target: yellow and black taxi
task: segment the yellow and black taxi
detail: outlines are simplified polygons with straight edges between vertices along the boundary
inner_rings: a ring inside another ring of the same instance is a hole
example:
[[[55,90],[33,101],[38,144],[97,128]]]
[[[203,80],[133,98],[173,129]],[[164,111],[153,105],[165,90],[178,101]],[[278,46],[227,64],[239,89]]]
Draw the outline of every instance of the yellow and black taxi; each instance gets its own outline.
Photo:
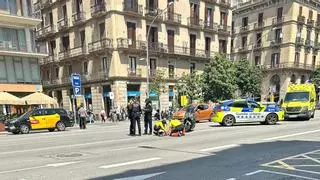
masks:
[[[59,131],[64,131],[67,127],[71,127],[75,124],[72,118],[70,118],[66,110],[62,108],[45,108],[43,109],[36,109],[29,111],[17,118],[9,120],[5,122],[5,128],[8,132],[12,132],[14,134],[20,134],[18,133],[26,134],[30,132],[32,130],[40,130],[47,129],[51,132],[55,131],[56,128]]]
[[[225,126],[231,126],[237,123],[248,123],[259,122],[262,124],[268,124],[272,125],[277,123],[279,121],[284,120],[284,113],[281,109],[276,103],[268,102],[258,102],[251,100],[243,99],[238,100],[229,100],[221,102],[214,109],[214,115],[212,121]]]

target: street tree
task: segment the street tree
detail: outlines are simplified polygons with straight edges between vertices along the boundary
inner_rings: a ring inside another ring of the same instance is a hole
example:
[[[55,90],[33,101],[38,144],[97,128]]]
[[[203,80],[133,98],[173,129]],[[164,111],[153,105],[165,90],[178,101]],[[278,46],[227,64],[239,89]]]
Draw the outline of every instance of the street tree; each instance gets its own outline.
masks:
[[[320,68],[318,68],[312,72],[310,78],[311,82],[317,86],[315,87],[319,87],[320,85]]]
[[[239,92],[240,90],[241,96],[244,96],[255,97],[260,95],[261,87],[262,73],[260,69],[255,66],[251,66],[247,60],[241,60],[236,63],[235,62],[236,74],[236,82]]]
[[[166,93],[167,92],[166,83],[166,79],[165,72],[162,70],[157,70],[155,74],[152,78],[152,82],[150,84],[150,91],[157,94],[158,96],[159,108],[159,112],[160,118],[161,120],[161,103],[160,98],[162,93]]]
[[[204,99],[207,100],[211,100],[215,101],[218,100],[229,99],[233,97],[236,89],[236,79],[235,74],[236,72],[233,63],[229,60],[223,55],[217,54],[215,57],[210,60],[209,64],[207,64],[205,68],[202,76],[203,82],[203,91]]]
[[[188,97],[191,101],[196,100],[202,100],[203,96],[202,98],[202,75],[196,72],[191,72],[193,73],[187,74],[184,73],[181,78],[178,79],[175,86],[175,90],[177,91],[179,95],[183,95]]]

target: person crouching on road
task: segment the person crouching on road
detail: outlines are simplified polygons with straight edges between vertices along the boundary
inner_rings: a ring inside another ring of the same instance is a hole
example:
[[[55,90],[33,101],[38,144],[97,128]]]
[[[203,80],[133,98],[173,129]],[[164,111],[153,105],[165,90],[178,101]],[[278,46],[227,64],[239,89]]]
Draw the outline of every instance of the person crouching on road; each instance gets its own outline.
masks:
[[[80,129],[86,129],[86,118],[88,115],[86,110],[83,106],[83,104],[81,104],[80,109],[79,108],[78,113],[80,118],[80,122],[79,126],[80,124]]]
[[[166,120],[159,120],[155,122],[154,129],[154,134],[158,136],[166,136],[167,134],[167,124]]]
[[[172,119],[171,121],[170,119],[169,126],[169,131],[168,131],[171,137],[172,136],[183,136],[185,135],[184,128],[184,124],[178,120]]]

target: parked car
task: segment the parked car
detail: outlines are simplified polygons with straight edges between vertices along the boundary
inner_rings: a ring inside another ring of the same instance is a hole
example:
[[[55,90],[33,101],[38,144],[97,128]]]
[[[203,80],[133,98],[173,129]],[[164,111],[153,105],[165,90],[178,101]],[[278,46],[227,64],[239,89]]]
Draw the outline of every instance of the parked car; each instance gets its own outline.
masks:
[[[186,113],[187,109],[191,109],[190,108],[194,110],[194,114],[196,122],[202,121],[203,120],[207,120],[211,121],[211,120],[213,116],[213,110],[211,106],[207,104],[202,103],[200,104],[192,104],[188,106],[183,108],[176,112],[173,116],[173,118],[181,120],[185,118]]]
[[[9,132],[11,132],[14,134],[20,134],[18,133],[26,134],[30,132],[30,130],[36,130],[47,129],[51,132],[55,130],[56,129],[59,131],[64,131],[67,127],[71,127],[75,124],[74,123],[73,119],[71,118],[66,110],[61,108],[47,108],[43,109],[36,109],[29,111],[22,115],[17,118],[11,119],[6,121],[5,125],[5,129]]]

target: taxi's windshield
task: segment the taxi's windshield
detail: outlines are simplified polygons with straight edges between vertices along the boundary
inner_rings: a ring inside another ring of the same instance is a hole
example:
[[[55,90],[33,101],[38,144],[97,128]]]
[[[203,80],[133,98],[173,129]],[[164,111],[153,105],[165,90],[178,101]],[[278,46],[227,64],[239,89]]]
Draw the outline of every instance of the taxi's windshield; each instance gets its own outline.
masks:
[[[30,114],[31,116],[32,111],[33,110],[29,111],[21,115],[20,117],[27,118],[29,118]]]
[[[300,101],[308,101],[309,99],[309,92],[290,92],[292,93],[287,93],[285,97],[284,102]]]

